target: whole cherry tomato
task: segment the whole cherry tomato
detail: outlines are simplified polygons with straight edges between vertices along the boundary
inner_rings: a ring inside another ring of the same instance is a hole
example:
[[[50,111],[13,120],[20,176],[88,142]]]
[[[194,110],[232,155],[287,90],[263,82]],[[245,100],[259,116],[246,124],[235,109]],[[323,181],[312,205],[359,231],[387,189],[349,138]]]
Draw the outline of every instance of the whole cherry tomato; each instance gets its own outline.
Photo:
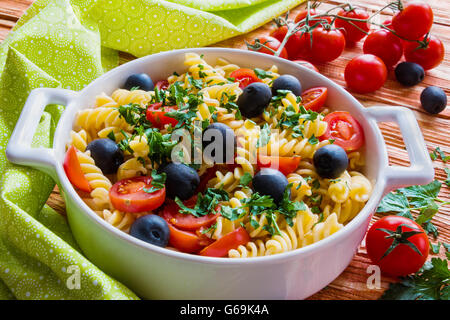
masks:
[[[239,87],[242,89],[246,87],[250,84],[256,82],[261,82],[261,81],[257,76],[253,70],[245,68],[241,68],[234,71],[230,74],[230,77],[235,79],[235,80],[239,82]]]
[[[416,40],[423,36],[430,31],[433,23],[433,12],[430,6],[423,2],[415,1],[406,4],[403,9],[394,16],[392,20],[392,26],[395,32],[400,36],[410,40]]]
[[[347,43],[355,43],[357,42],[366,36],[366,32],[370,31],[370,27],[369,23],[360,21],[352,21],[350,22],[343,19],[337,18],[335,21],[336,28],[343,28],[343,32]],[[369,19],[369,14],[365,10],[353,8],[351,10],[347,10],[343,9],[338,12],[338,16],[346,18],[361,19]]]
[[[348,88],[357,93],[369,93],[378,90],[385,82],[387,78],[387,68],[382,60],[374,55],[370,54],[365,54],[353,58],[347,65],[344,72],[345,78]]]
[[[315,66],[311,63],[305,60],[294,60],[292,61],[302,66],[314,71],[319,72],[319,71],[316,66]]]
[[[423,229],[415,222],[410,219],[399,216],[386,216],[375,222],[367,232],[366,243],[367,252],[373,263],[378,265],[383,273],[392,276],[405,276],[409,274],[417,272],[423,265],[427,259],[429,248],[429,240]]]
[[[443,61],[444,57],[445,50],[442,41],[433,35],[430,36],[422,40],[420,44],[416,42],[404,41],[404,50],[405,60],[410,62],[414,62],[422,66],[424,70],[428,70],[436,67]]]
[[[262,36],[257,39],[259,39],[259,43],[271,49],[271,50],[268,49],[264,47],[262,47],[256,50],[257,51],[263,53],[269,54],[270,55],[274,55],[273,51],[277,51],[281,44],[281,42],[277,39],[273,37],[269,36]],[[287,59],[288,55],[286,49],[287,48],[283,48],[279,56],[279,57]],[[254,40],[251,44],[251,45],[255,45],[256,44],[256,40]]]
[[[111,202],[114,208],[124,212],[137,213],[149,211],[156,209],[164,203],[166,194],[165,187],[152,192],[152,177],[146,176],[142,176],[121,180],[115,183],[110,189],[109,194]]]
[[[325,22],[329,24],[331,24],[332,18],[328,16],[320,17],[315,18],[314,16],[316,16],[320,13],[317,13],[315,8],[311,8],[309,12],[310,12],[310,19],[308,25],[311,26],[315,25],[317,23],[321,23]],[[296,17],[295,19],[295,23],[305,19],[307,15],[308,11],[306,10],[302,10]],[[302,23],[298,26],[302,26],[306,23]]]
[[[76,154],[77,150],[73,145],[68,150],[65,156],[63,167],[70,182],[77,188],[83,191],[87,192],[91,192],[91,187],[82,170],[78,158]]]
[[[301,44],[300,39],[301,34],[302,33],[298,32],[294,34],[288,39],[288,40],[285,45],[285,48],[289,59],[292,60],[296,58],[298,49]],[[289,28],[285,25],[277,28],[272,31],[270,35],[280,41],[280,44],[286,36],[288,29]]]
[[[299,49],[297,53],[298,57],[307,60],[319,62],[328,62],[336,59],[341,55],[345,47],[345,38],[341,31],[337,29],[327,28],[318,25],[311,33],[306,32],[301,35]],[[312,38],[312,45],[311,42],[311,36]]]
[[[348,152],[356,150],[362,147],[365,141],[364,132],[360,124],[350,113],[343,111],[335,111],[325,116],[324,121],[328,124],[326,132],[321,136],[319,138],[320,141],[333,139],[336,145],[338,145]]]
[[[380,58],[385,64],[387,68],[391,68],[393,66],[399,61],[403,54],[403,47],[402,40],[387,30],[383,29],[380,29],[369,34],[365,40],[363,46],[363,50],[365,54],[372,54]]]

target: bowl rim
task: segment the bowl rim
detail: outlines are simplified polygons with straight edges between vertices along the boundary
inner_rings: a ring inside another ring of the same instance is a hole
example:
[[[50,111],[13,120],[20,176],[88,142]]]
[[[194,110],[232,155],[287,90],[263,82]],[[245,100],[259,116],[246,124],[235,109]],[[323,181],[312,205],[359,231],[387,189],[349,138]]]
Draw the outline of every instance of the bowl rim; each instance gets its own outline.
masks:
[[[63,169],[62,162],[57,160],[55,167],[58,179],[64,190],[64,195],[71,198],[80,211],[92,221],[111,234],[140,249],[179,260],[188,261],[195,263],[225,265],[239,265],[273,263],[278,263],[301,256],[306,256],[338,242],[363,226],[365,222],[371,218],[386,189],[386,180],[380,169],[376,175],[371,196],[357,215],[341,229],[326,238],[303,247],[273,255],[248,258],[211,257],[181,252],[161,247],[145,242],[126,233],[111,225],[99,216],[84,202],[68,179]],[[146,61],[160,58],[169,55],[176,55],[191,52],[208,54],[208,52],[242,54],[266,59],[277,65],[286,65],[290,67],[299,69],[325,83],[327,87],[332,87],[337,90],[355,107],[364,115],[368,115],[361,103],[341,86],[323,75],[291,61],[270,55],[253,51],[230,48],[213,47],[205,48],[189,48],[166,51],[146,56],[127,62],[107,72],[96,79],[79,92],[75,101],[79,99],[86,92],[109,78],[117,77],[127,69]],[[384,141],[380,130],[374,122],[368,121],[365,129],[371,130],[378,140]],[[378,144],[376,147],[380,156],[380,168],[387,166],[387,150]],[[62,135],[57,135],[63,128],[59,124],[55,132],[55,137]],[[74,107],[76,103],[72,102],[66,108]],[[57,144],[56,138],[53,145]],[[65,116],[64,112],[61,119]]]

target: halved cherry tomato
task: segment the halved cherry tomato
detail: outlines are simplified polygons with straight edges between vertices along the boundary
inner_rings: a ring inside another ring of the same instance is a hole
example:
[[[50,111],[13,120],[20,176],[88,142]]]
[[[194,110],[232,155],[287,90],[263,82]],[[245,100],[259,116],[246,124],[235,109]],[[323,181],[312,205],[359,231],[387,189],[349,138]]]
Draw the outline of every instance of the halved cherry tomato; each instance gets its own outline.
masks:
[[[165,187],[151,193],[144,191],[152,188],[152,178],[148,176],[140,176],[142,177],[137,177],[121,180],[115,183],[110,190],[109,194],[112,205],[117,209],[124,212],[138,213],[156,209],[164,203],[166,192]]]
[[[230,77],[235,79],[235,81],[239,82],[239,86],[242,90],[250,84],[256,82],[261,82],[261,81],[257,76],[253,70],[245,68],[241,68],[234,71],[230,74]]]
[[[324,140],[331,139],[335,140],[335,144],[340,146],[347,151],[351,151],[359,149],[364,143],[364,133],[362,128],[358,121],[349,113],[344,111],[337,111],[329,114],[325,116],[324,120],[328,125],[327,131],[323,135],[319,137],[319,140]]]
[[[301,157],[291,157],[273,156],[259,155],[257,159],[257,163],[259,168],[270,168],[278,170],[285,175],[287,175],[295,171],[300,163]]]
[[[87,192],[91,192],[92,190],[87,179],[86,178],[82,170],[76,154],[77,149],[72,145],[68,150],[65,157],[63,165],[65,171],[68,178],[73,185],[77,188],[83,191]]]
[[[167,90],[169,86],[169,82],[166,80],[161,80],[157,82],[155,86],[156,87],[160,90]]]
[[[208,244],[202,236],[201,238],[198,234],[188,231],[184,231],[179,229],[172,225],[173,224],[168,223],[169,229],[170,230],[169,245],[183,252],[188,253],[195,253],[199,251],[203,248]]]
[[[202,250],[199,254],[203,256],[219,257],[223,257],[227,255],[229,250],[235,249],[240,245],[244,245],[250,241],[250,237],[246,230],[242,227],[241,227],[225,235]]]
[[[217,168],[216,164],[215,166],[212,167],[207,169],[205,173],[200,177],[200,182],[197,188],[196,193],[200,192],[204,192],[206,188],[207,184],[210,180],[216,176]]]
[[[171,112],[178,110],[178,106],[166,106],[162,107],[162,102],[152,104],[148,106],[146,114],[146,118],[152,123],[154,127],[158,128],[162,128],[165,124],[170,124],[173,126],[177,125],[178,121],[174,118],[165,115],[166,113]]]
[[[319,111],[325,103],[327,98],[327,88],[325,87],[315,87],[307,90],[303,92],[301,96],[303,105],[305,109],[315,111]]]
[[[200,217],[196,217],[190,214],[184,214],[179,212],[179,206],[175,202],[171,202],[166,204],[162,210],[162,217],[168,222],[174,226],[180,229],[190,231],[194,231],[199,229],[203,227],[208,227],[212,225],[216,220],[220,214],[220,206],[216,207],[213,213]],[[196,199],[194,200],[189,200],[184,203],[187,207],[193,208],[195,206],[197,197],[196,196],[190,199]]]

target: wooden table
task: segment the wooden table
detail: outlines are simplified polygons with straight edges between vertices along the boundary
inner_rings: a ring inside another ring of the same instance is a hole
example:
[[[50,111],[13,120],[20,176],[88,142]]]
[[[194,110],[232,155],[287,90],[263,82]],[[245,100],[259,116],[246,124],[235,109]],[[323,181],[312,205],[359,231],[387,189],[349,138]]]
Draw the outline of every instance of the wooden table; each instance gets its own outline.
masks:
[[[423,82],[412,88],[405,88],[395,81],[392,72],[383,88],[372,94],[360,95],[355,95],[365,106],[382,105],[392,105],[405,106],[413,110],[418,120],[430,152],[438,146],[450,155],[450,108],[438,115],[433,116],[426,114],[420,106],[419,95],[426,86],[434,85],[443,88],[450,99],[450,54],[447,54],[443,63],[437,68],[428,72]],[[311,297],[311,299],[378,299],[391,282],[396,280],[382,276],[380,289],[368,289],[366,283],[369,275],[366,270],[370,264],[365,248],[361,246],[351,263],[343,273],[325,288]],[[17,20],[31,4],[35,0],[0,0],[0,41],[4,39]],[[408,158],[398,127],[392,123],[382,123],[380,126],[387,144],[391,164],[409,166]],[[433,9],[435,17],[432,33],[438,36],[443,42],[449,52],[450,50],[450,2],[439,0],[427,0]],[[355,47],[346,49],[343,56],[333,62],[317,66],[321,73],[344,86],[343,73],[345,64],[353,57],[362,52],[361,42]],[[450,243],[450,205],[442,208],[431,221],[438,227],[440,234],[438,241]],[[245,48],[244,39],[249,40],[269,32],[272,27],[270,23],[250,33],[224,41],[215,46]],[[59,212],[64,214],[65,206],[56,188],[47,203]],[[377,0],[352,0],[351,3],[370,10],[378,9],[382,4]],[[444,181],[446,177],[444,170],[446,165],[439,160],[433,161],[437,180]],[[440,197],[446,201],[450,200],[449,188],[444,185],[441,190]],[[321,8],[326,8],[333,4],[348,2],[343,0],[325,1]],[[128,55],[121,55],[121,62],[125,62],[134,58]],[[291,12],[291,17],[295,16],[304,6],[300,6]],[[439,255],[444,256],[442,247]]]

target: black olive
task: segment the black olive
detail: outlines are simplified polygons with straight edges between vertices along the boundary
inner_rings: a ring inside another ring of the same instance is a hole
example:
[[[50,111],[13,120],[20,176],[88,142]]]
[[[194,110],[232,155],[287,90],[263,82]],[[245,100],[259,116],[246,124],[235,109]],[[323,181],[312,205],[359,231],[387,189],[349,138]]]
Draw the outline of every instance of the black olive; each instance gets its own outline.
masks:
[[[157,215],[153,214],[149,214],[141,217],[135,220],[130,229],[130,235],[146,242],[152,244],[162,247],[166,247],[169,241],[170,231],[167,223],[164,219]]]
[[[152,80],[149,75],[148,75],[144,73],[139,73],[141,74],[134,74],[128,77],[123,87],[123,88],[127,90],[132,90],[130,89],[135,88],[146,91],[150,91],[154,89],[154,85]]]
[[[115,142],[107,138],[102,139],[97,139],[92,141],[87,145],[86,150],[89,150],[93,159],[94,159],[96,166],[100,168],[104,174],[109,174],[116,173],[120,165],[124,162],[124,158],[122,150],[118,146]]]
[[[262,195],[268,195],[272,197],[275,203],[279,203],[283,198],[284,192],[288,184],[288,180],[280,171],[273,169],[268,168],[264,168],[255,175],[252,180],[252,184],[255,191]]]
[[[275,96],[279,93],[276,92],[279,90],[287,90],[291,91],[294,95],[299,96],[301,95],[302,91],[302,87],[300,81],[295,77],[291,75],[286,74],[279,77],[273,81],[272,88],[272,95]]]
[[[446,108],[447,104],[447,97],[445,93],[440,87],[431,86],[424,89],[421,94],[420,99],[422,106],[428,113],[433,114],[437,114],[441,112]]]
[[[316,151],[313,157],[313,162],[316,170],[319,175],[323,178],[333,179],[337,178],[347,169],[348,165],[348,158],[347,154],[343,148],[334,144],[330,144],[332,145],[327,145],[320,148]]]
[[[182,200],[186,200],[193,196],[200,182],[199,174],[192,168],[184,164],[180,163],[169,163],[162,168],[161,171],[166,173],[166,195],[170,198],[174,199],[176,196]]]
[[[405,86],[413,86],[419,83],[424,79],[425,73],[423,67],[418,64],[411,62],[401,62],[396,66],[395,71],[395,75],[398,82]]]
[[[231,128],[226,125],[222,123],[212,123],[204,130],[202,139],[203,149],[204,149],[203,153],[205,157],[217,163],[221,164],[230,162],[234,158],[236,141],[235,137],[234,132]]]
[[[271,100],[272,96],[271,89],[267,84],[259,82],[255,82],[250,84],[244,88],[243,93],[238,97],[237,104],[242,115],[248,118],[252,118],[260,115],[269,104]]]

